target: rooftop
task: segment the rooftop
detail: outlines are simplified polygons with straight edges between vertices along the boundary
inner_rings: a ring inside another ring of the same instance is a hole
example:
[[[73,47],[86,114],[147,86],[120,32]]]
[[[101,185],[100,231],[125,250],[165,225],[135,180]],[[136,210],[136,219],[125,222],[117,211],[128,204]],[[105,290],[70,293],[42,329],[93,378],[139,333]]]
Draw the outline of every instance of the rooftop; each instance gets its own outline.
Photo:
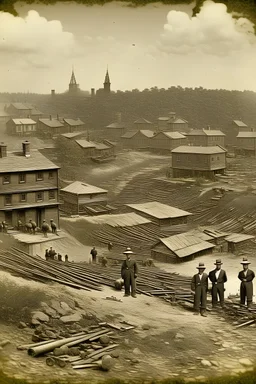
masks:
[[[127,206],[136,210],[142,212],[158,219],[162,219],[173,218],[181,217],[191,215],[189,212],[157,202],[147,202],[149,203],[137,204],[127,204]]]
[[[96,149],[101,150],[108,149],[111,148],[107,145],[103,143],[94,143]]]
[[[22,103],[11,103],[11,107],[12,106],[17,109],[20,110],[30,110],[32,109],[31,106],[26,105]]]
[[[54,128],[59,127],[63,127],[63,124],[57,119],[50,119],[47,118],[43,119],[39,119],[40,122],[49,127]]]
[[[179,132],[159,132],[153,137],[156,137],[161,134],[162,135],[164,135],[169,138],[174,139],[185,139],[186,137],[182,134]]]
[[[222,131],[218,130],[206,130],[202,129],[204,130],[192,130],[186,134],[188,135],[186,136],[225,136],[225,135]]]
[[[22,119],[12,119],[12,121],[13,121],[15,125],[26,125],[35,124],[37,123],[33,120],[29,118],[26,118]]]
[[[145,136],[149,138],[153,137],[154,136],[154,132],[150,130],[140,130],[136,133],[140,133]]]
[[[76,140],[76,142],[80,147],[85,148],[95,148],[95,144],[92,142],[87,141],[87,140],[82,139],[80,140]]]
[[[256,138],[256,132],[239,132],[239,135],[238,133],[237,138]]]
[[[66,138],[69,138],[70,139],[84,134],[84,132],[71,132],[69,133],[65,133],[60,136],[62,136]]]
[[[242,127],[247,127],[247,125],[241,121],[239,120],[233,120],[233,121],[237,126]]]
[[[126,132],[123,136],[122,134],[121,138],[128,138],[128,139],[133,137],[138,131],[130,131]]]
[[[64,118],[64,123],[65,121],[68,125],[73,126],[77,126],[84,125],[84,122],[78,118],[79,119],[68,119]]]
[[[208,155],[221,153],[225,153],[226,151],[225,149],[220,146],[211,146],[207,147],[193,146],[181,146],[177,148],[176,147],[173,151],[172,149],[172,153],[182,153],[187,154],[185,153],[202,154],[208,154]]]
[[[140,118],[133,123],[135,124],[147,124],[151,125],[153,123],[149,121],[144,118]]]
[[[124,123],[119,122],[116,122],[112,123],[105,128],[110,128],[121,129],[125,128],[125,127]]]
[[[199,237],[188,232],[160,239],[161,242],[169,249],[173,252],[179,257],[182,258],[204,250],[211,249],[215,247],[215,245],[203,240]]]
[[[256,238],[255,237],[251,235],[241,234],[238,233],[234,233],[230,235],[224,239],[228,242],[237,243],[252,239]]]
[[[84,219],[94,224],[108,224],[109,226],[116,227],[127,227],[151,223],[151,221],[144,218],[140,216],[135,213],[128,213],[124,214],[114,214],[108,215],[106,214],[98,216],[92,217],[85,217]]]
[[[161,121],[169,121],[170,119],[170,117],[159,117],[158,120]]]
[[[186,119],[176,118],[174,121],[169,118],[169,119],[168,123],[173,124],[181,124],[188,123],[188,121],[184,120]]]
[[[7,173],[27,171],[36,171],[43,170],[58,169],[59,167],[52,162],[38,151],[36,150],[30,150],[30,157],[25,157],[22,152],[7,152],[7,157],[0,158],[0,173]]]
[[[61,189],[61,191],[63,191],[71,193],[78,195],[90,194],[99,193],[107,193],[107,190],[102,189],[95,186],[90,185],[82,182],[76,181],[66,187]]]

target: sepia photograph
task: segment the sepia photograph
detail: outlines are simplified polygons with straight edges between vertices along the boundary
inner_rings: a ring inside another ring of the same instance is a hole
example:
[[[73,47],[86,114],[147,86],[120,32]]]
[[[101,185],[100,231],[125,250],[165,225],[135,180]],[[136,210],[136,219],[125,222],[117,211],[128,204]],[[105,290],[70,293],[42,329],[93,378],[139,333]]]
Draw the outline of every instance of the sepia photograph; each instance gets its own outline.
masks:
[[[255,294],[256,250],[256,12],[254,1],[170,0],[162,2],[129,0],[117,1],[8,1],[0,6],[0,357],[0,384],[84,384],[88,383],[129,384],[182,384],[189,383],[216,384],[256,384],[256,298]]]

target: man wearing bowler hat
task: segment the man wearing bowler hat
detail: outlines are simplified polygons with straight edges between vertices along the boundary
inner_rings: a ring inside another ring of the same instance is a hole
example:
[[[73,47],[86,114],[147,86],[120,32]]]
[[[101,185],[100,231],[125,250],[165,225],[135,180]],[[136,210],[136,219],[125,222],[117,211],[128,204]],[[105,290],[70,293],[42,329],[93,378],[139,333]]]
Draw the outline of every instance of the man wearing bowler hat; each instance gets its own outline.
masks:
[[[136,298],[136,280],[138,272],[138,269],[137,264],[135,260],[131,260],[131,256],[133,253],[129,247],[122,253],[126,255],[126,259],[123,263],[121,269],[121,276],[124,281],[125,292],[124,296],[127,297],[131,295],[132,297]]]
[[[253,291],[253,282],[252,282],[255,276],[255,273],[251,270],[248,267],[250,263],[246,257],[244,257],[242,262],[241,263],[243,266],[243,270],[239,272],[238,277],[241,281],[240,290],[240,304],[245,305],[245,301],[247,298],[247,307],[250,308],[252,303]]]
[[[209,273],[209,278],[212,284],[212,289],[211,293],[212,295],[212,306],[216,308],[218,301],[218,297],[219,295],[220,304],[223,309],[224,307],[224,293],[225,289],[224,287],[224,283],[227,282],[227,276],[225,271],[221,267],[223,263],[222,263],[220,259],[217,259],[215,263],[216,268]]]
[[[204,272],[206,268],[204,264],[205,263],[199,263],[198,269],[198,273],[193,276],[191,284],[191,289],[194,295],[194,305],[195,315],[199,315],[200,312],[202,316],[206,317],[206,303],[207,299],[208,283],[208,275]]]

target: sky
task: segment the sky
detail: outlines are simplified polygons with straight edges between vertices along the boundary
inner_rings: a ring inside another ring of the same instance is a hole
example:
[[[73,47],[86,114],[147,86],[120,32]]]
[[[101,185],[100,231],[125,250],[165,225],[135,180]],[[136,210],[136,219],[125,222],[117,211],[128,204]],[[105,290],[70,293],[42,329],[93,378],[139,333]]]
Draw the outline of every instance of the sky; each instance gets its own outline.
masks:
[[[205,2],[199,14],[192,18],[192,9],[194,5],[163,5],[158,3],[139,8],[128,7],[122,3],[115,2],[102,6],[89,6],[73,3],[60,3],[52,5],[16,3],[15,7],[20,16],[16,17],[0,11],[0,92],[21,92],[50,93],[53,88],[58,94],[67,90],[73,65],[77,81],[82,90],[102,88],[107,66],[109,70],[112,90],[130,90],[136,88],[141,90],[152,87],[167,88],[172,86],[193,87],[202,87],[211,89],[246,90],[256,91],[256,37],[253,32],[253,24],[241,15],[236,16],[228,13],[225,5],[220,3],[216,4],[209,0]]]

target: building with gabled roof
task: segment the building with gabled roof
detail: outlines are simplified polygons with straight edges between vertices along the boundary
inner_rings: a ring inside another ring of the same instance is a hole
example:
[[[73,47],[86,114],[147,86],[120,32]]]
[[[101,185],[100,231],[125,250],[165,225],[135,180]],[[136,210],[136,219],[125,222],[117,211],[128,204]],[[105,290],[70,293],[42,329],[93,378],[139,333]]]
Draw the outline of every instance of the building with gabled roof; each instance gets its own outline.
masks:
[[[182,146],[172,150],[172,169],[173,177],[203,177],[213,179],[216,174],[224,174],[226,167],[226,151],[224,147],[218,146],[205,147],[195,146]]]
[[[77,131],[81,131],[85,129],[85,123],[79,118],[75,119],[65,118],[63,120],[64,124],[67,128],[69,133],[72,133]]]
[[[153,123],[143,118],[141,118],[137,119],[134,123],[134,126],[136,130],[153,130],[154,128],[154,127]]]
[[[245,155],[254,156],[256,155],[256,132],[239,132],[237,136],[237,139],[235,151],[237,154],[241,154]]]
[[[164,238],[160,238],[156,245],[153,246],[151,250],[151,257],[156,260],[162,262],[170,262],[175,263],[185,261],[192,260],[196,257],[211,253],[215,245],[207,241],[202,239],[197,233],[187,232],[180,234],[171,236]]]
[[[168,116],[158,118],[158,131],[178,132],[179,132],[183,133],[188,132],[189,128],[188,127],[188,122],[184,119],[177,117],[175,112],[169,112]]]
[[[40,134],[42,134],[47,137],[52,137],[64,133],[68,132],[68,128],[61,122],[59,118],[52,118],[52,116],[48,118],[39,119],[38,122],[37,129]]]
[[[140,130],[138,131],[128,132],[121,137],[122,145],[123,143],[123,148],[138,149],[150,149],[151,147],[151,140],[154,135],[154,132],[150,130]]]
[[[10,119],[6,124],[6,130],[7,134],[12,135],[24,136],[33,135],[35,134],[37,129],[37,122],[29,118],[16,118],[14,119]]]
[[[189,144],[195,146],[211,146],[220,145],[224,147],[225,145],[225,135],[222,131],[218,130],[213,130],[209,127],[208,129],[196,130],[190,130],[186,135],[188,143]]]
[[[112,139],[117,139],[117,140],[124,134],[126,130],[126,126],[122,121],[122,115],[120,112],[116,114],[116,121],[112,123],[107,126],[106,127],[107,138]]]
[[[88,214],[88,207],[92,208],[94,206],[106,206],[108,201],[107,196],[108,191],[98,187],[79,181],[76,181],[60,190],[60,196],[62,203],[61,209],[66,213],[73,215],[74,214],[79,215]],[[105,209],[100,210],[99,214],[105,211]]]
[[[185,145],[186,145],[187,141],[186,136],[182,134],[179,132],[168,132],[162,131],[164,132],[159,132],[155,134],[152,138],[151,143],[151,148],[155,150],[161,150],[168,151],[168,152],[180,146]]]
[[[225,126],[223,126],[222,130],[225,134],[226,136],[225,141],[226,145],[231,146],[236,146],[237,144],[237,135],[241,132],[251,132],[254,130],[242,121],[240,120],[232,120],[230,123]]]
[[[59,167],[48,159],[37,150],[30,150],[30,144],[27,140],[22,143],[21,151],[15,152],[8,152],[6,144],[0,143],[0,182],[2,186],[0,192],[0,221],[5,220],[9,227],[16,227],[19,219],[25,224],[31,219],[37,223],[38,227],[41,227],[44,218],[49,224],[51,218],[58,224],[59,220],[58,208],[59,204],[58,193],[58,173]]]

